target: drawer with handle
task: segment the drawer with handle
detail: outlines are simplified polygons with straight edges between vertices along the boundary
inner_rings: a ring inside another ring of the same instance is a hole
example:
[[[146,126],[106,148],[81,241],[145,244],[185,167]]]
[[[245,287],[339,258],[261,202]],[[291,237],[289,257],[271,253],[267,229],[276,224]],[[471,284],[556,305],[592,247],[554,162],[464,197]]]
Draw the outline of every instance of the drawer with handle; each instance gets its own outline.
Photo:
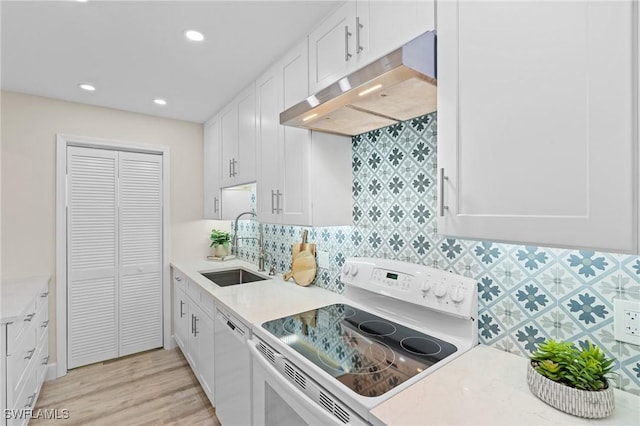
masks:
[[[186,290],[187,280],[185,275],[177,269],[174,268],[172,269],[173,285],[183,291],[185,291]]]
[[[7,420],[7,425],[23,425],[27,423],[29,414],[29,411],[22,411],[25,410],[32,410],[35,406],[38,393],[36,372],[30,368],[30,373],[21,384],[21,385],[13,395],[13,399],[11,393],[8,396],[7,403],[7,408],[14,410],[15,418]]]
[[[30,326],[25,332],[27,335],[7,358],[7,385],[13,392],[17,392],[21,384],[33,369],[31,367],[39,349],[37,330],[35,326]]]
[[[28,327],[36,320],[36,316],[38,312],[36,300],[30,302],[20,316],[14,321],[7,326],[7,340],[13,342],[17,342],[23,339]],[[12,348],[7,348],[9,354],[11,349]]]

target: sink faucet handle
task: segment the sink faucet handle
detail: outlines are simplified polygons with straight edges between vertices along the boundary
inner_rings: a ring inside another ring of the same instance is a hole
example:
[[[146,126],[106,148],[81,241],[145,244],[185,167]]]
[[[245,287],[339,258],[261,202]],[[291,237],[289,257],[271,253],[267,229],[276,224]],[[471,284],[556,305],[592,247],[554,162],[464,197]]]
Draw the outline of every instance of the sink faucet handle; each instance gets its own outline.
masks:
[[[275,276],[276,274],[275,266],[275,262],[273,262],[270,267],[268,275],[271,276]]]

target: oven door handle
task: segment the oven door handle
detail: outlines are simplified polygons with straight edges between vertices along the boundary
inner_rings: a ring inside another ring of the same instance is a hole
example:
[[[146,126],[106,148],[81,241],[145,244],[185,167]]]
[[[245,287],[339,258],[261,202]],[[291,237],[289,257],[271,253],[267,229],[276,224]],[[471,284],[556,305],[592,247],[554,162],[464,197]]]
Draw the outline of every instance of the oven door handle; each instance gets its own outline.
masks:
[[[250,351],[253,358],[257,360],[265,373],[278,382],[285,390],[288,393],[286,401],[289,403],[294,403],[311,412],[313,416],[320,420],[317,424],[330,425],[345,425],[330,413],[323,408],[315,401],[310,398],[300,389],[294,385],[268,361],[264,356],[256,347],[257,340],[249,340],[248,342]],[[353,416],[351,420],[347,425],[364,425],[357,416]],[[277,360],[286,359],[281,354],[274,353]],[[306,385],[314,385],[310,379]]]

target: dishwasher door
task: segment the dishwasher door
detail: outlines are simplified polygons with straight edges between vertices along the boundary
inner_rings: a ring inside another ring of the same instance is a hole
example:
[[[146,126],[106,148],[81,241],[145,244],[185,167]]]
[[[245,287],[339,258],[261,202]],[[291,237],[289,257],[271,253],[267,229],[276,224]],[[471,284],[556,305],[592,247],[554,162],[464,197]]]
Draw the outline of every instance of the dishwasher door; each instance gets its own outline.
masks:
[[[214,390],[216,414],[221,424],[225,426],[246,426],[252,424],[251,407],[251,360],[246,341],[249,337],[250,331],[238,320],[220,309],[216,309],[216,318],[214,351],[215,355],[214,362],[215,375]]]

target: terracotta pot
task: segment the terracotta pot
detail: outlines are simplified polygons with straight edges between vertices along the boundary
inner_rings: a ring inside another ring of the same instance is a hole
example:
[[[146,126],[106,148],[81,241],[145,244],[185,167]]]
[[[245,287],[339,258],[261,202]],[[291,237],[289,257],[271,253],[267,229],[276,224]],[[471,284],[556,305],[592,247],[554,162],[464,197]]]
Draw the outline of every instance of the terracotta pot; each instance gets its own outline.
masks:
[[[598,391],[587,391],[573,388],[549,379],[536,371],[532,364],[528,362],[527,377],[527,381],[530,389],[533,394],[543,401],[557,409],[564,412],[575,416],[587,418],[603,418],[612,415],[615,408],[613,387],[609,385],[606,389]]]

